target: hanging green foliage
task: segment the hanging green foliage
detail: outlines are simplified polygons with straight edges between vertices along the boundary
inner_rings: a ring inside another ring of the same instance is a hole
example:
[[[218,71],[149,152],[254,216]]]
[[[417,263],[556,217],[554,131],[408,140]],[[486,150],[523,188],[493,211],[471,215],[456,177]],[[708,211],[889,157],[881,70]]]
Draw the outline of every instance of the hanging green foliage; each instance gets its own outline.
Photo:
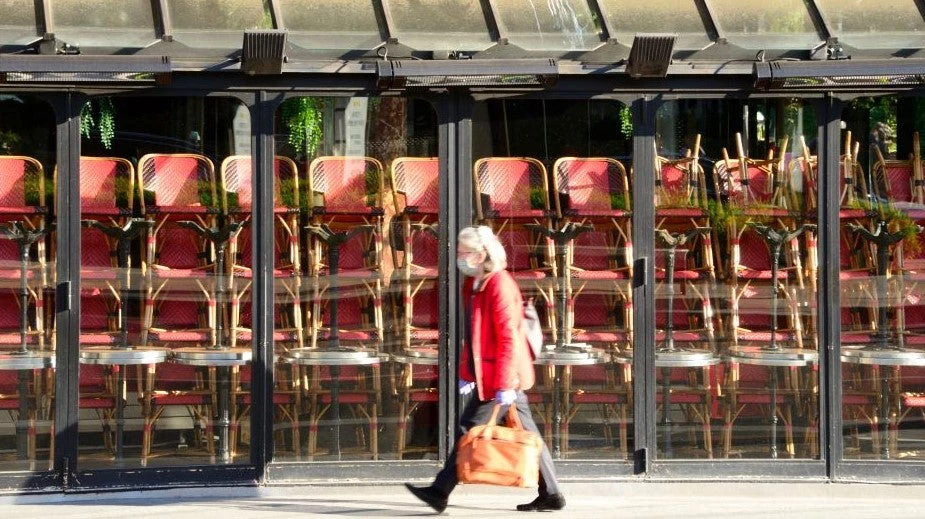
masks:
[[[303,153],[309,156],[314,156],[321,141],[323,130],[324,99],[309,97],[300,97],[286,100],[281,107],[281,115],[283,122],[288,130],[288,143],[298,153]]]
[[[98,121],[101,142],[106,149],[111,149],[115,127],[114,118],[115,112],[114,107],[110,98],[106,97],[99,100],[99,123]]]
[[[80,132],[82,136],[89,139],[90,137],[91,131],[94,126],[94,121],[92,111],[92,105],[90,100],[82,106],[80,114]]]
[[[94,119],[93,108],[93,100],[86,102],[81,109],[80,116],[80,132],[82,136],[89,139],[94,126],[99,130],[100,141],[106,149],[111,149],[115,131],[115,110],[111,98],[105,97],[97,100],[97,117]]]
[[[633,126],[632,113],[629,107],[624,106],[620,108],[619,114],[621,127],[620,129],[622,134],[627,138],[631,138],[633,135]]]

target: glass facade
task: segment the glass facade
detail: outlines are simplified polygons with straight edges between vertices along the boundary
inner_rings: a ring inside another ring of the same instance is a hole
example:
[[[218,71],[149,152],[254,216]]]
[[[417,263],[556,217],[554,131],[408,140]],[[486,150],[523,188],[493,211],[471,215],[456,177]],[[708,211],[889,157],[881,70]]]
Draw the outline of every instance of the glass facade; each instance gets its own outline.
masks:
[[[925,337],[922,285],[925,185],[920,135],[925,129],[925,104],[915,75],[874,69],[916,63],[924,9],[916,2],[888,2],[904,19],[890,24],[864,2],[658,2],[646,9],[617,0],[528,3],[449,1],[271,1],[129,2],[105,13],[75,9],[76,2],[0,3],[0,304],[0,485],[33,489],[422,477],[450,452],[459,405],[455,379],[465,330],[454,258],[456,232],[471,224],[489,225],[502,237],[512,275],[538,310],[546,343],[535,362],[537,384],[529,393],[531,409],[557,464],[568,477],[767,477],[921,479]],[[666,78],[629,78],[620,57],[636,33],[678,33],[672,69]],[[269,28],[289,31],[282,74],[243,76],[236,63],[243,30]],[[145,62],[133,52],[169,55],[172,72],[155,85],[120,81]],[[498,67],[534,64],[540,56],[552,82],[528,86]],[[829,50],[806,80],[779,77]],[[435,78],[403,82],[402,73],[429,67]],[[855,66],[873,77],[841,77]]]

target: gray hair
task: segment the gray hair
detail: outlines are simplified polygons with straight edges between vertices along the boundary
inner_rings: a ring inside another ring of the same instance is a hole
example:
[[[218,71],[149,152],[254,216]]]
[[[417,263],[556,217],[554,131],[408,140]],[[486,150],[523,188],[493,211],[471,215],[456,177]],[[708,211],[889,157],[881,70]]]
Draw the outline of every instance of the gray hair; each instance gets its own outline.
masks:
[[[459,232],[457,242],[476,251],[484,251],[487,257],[484,266],[486,272],[495,272],[505,269],[507,265],[506,252],[503,246],[490,227],[484,226],[471,226],[463,229]]]

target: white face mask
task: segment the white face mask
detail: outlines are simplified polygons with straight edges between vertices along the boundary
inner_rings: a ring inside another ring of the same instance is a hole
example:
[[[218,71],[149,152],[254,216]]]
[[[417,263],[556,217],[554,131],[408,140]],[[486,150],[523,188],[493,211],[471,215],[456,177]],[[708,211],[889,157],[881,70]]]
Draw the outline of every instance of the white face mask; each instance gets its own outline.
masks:
[[[479,274],[480,266],[473,266],[468,263],[466,259],[462,258],[457,258],[457,266],[459,270],[464,276],[475,277]]]

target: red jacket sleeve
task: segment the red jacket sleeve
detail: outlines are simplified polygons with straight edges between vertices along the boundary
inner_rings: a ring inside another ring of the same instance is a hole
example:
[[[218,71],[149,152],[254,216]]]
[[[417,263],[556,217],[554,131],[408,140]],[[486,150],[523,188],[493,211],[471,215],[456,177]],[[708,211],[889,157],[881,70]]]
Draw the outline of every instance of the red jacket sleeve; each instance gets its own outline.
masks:
[[[494,276],[496,281],[485,288],[490,291],[492,324],[494,329],[495,347],[496,376],[495,387],[500,390],[517,388],[520,384],[518,372],[517,355],[519,344],[522,339],[520,335],[523,307],[522,298],[519,288],[507,271],[500,271]]]

